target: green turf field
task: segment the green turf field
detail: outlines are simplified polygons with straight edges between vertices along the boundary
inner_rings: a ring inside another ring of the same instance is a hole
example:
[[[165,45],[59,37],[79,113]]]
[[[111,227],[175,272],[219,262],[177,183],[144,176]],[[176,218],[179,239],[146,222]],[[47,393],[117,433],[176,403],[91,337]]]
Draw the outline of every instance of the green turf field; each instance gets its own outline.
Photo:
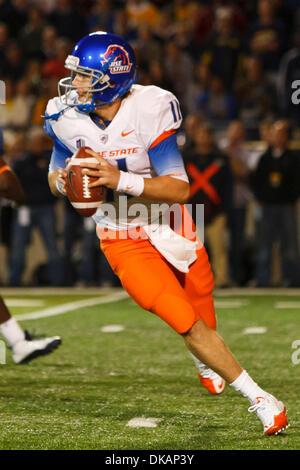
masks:
[[[36,335],[62,335],[63,343],[57,351],[46,357],[38,359],[27,365],[14,365],[8,350],[6,364],[0,365],[0,449],[147,449],[151,450],[210,449],[300,449],[300,364],[292,364],[292,354],[300,360],[300,355],[292,347],[293,342],[300,339],[300,307],[300,292],[290,296],[278,295],[237,295],[228,291],[216,296],[219,330],[244,367],[263,387],[283,400],[287,406],[291,427],[278,436],[263,437],[261,422],[247,411],[248,402],[228,386],[221,396],[211,396],[198,382],[196,371],[181,338],[154,315],[144,312],[128,298],[114,302],[88,306],[59,315],[22,321],[22,326]],[[26,291],[4,295],[11,305],[16,305],[15,299],[40,300],[40,305],[10,306],[12,313],[17,316],[58,306],[87,299],[105,297],[107,293],[74,290],[74,295],[67,293],[51,295],[26,295]],[[133,428],[126,425],[134,417],[159,418],[155,428]],[[243,334],[244,328],[264,327],[268,330],[263,334]],[[101,328],[108,325],[122,325],[124,329],[118,332],[103,333]],[[282,302],[294,303],[286,306]]]

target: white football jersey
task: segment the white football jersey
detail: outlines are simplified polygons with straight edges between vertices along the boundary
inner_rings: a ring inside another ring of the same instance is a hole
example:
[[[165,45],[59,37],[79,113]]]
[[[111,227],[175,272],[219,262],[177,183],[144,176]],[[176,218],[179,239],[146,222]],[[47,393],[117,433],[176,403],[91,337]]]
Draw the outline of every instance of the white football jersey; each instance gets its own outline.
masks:
[[[106,128],[102,129],[93,121],[90,115],[80,112],[74,107],[66,108],[57,96],[49,101],[46,110],[46,115],[51,116],[65,110],[57,119],[47,119],[45,128],[47,133],[64,148],[73,154],[82,146],[88,146],[121,170],[140,175],[146,178],[164,175],[174,175],[179,178],[188,181],[182,160],[178,155],[169,155],[162,153],[160,162],[155,168],[149,157],[148,151],[173,133],[180,127],[182,120],[178,101],[172,93],[155,86],[149,86],[133,85],[128,96],[122,100],[121,105],[116,115]],[[149,210],[151,202],[139,197],[132,197],[114,191],[113,200],[100,206],[93,218],[100,227],[116,230],[122,230],[144,225],[155,219],[154,213]],[[50,165],[50,172],[65,167],[65,156],[58,157],[54,153]],[[147,217],[145,211],[137,210],[140,203],[147,211]]]

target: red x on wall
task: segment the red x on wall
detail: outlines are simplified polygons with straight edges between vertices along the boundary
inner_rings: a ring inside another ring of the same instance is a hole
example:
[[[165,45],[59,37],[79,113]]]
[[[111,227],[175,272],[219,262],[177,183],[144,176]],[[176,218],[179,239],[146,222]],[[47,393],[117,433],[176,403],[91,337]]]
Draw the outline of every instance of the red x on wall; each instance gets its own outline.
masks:
[[[210,182],[210,178],[218,172],[221,167],[215,163],[213,163],[210,165],[202,172],[192,163],[187,164],[187,169],[188,173],[192,176],[193,180],[192,184],[190,186],[190,195],[191,197],[197,192],[201,189],[205,192],[212,201],[216,204],[221,204],[221,199],[217,192]]]

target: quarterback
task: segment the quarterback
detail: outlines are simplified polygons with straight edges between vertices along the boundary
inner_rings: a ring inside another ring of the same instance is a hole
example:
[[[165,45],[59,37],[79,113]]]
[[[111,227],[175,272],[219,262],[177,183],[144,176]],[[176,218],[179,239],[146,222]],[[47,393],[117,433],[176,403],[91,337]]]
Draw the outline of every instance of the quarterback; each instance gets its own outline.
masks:
[[[107,189],[107,202],[99,207],[93,216],[103,252],[127,292],[144,309],[157,315],[180,335],[194,358],[201,382],[212,393],[221,393],[226,381],[250,401],[249,412],[255,412],[262,422],[265,435],[275,434],[287,427],[286,409],[282,402],[259,387],[237,361],[216,331],[216,322],[212,292],[214,284],[211,269],[205,249],[197,238],[179,230],[171,220],[152,209],[162,204],[168,207],[179,206],[183,219],[188,217],[184,208],[189,196],[189,184],[181,156],[177,147],[176,134],[182,120],[179,103],[174,94],[155,86],[136,85],[136,69],[134,52],[128,43],[116,35],[99,31],[82,38],[64,64],[70,72],[70,76],[60,81],[58,87],[59,95],[48,102],[45,115],[45,131],[55,141],[49,170],[49,186],[56,196],[66,195],[66,163],[80,146],[91,147],[90,153],[98,162],[81,162],[82,173],[95,179],[88,187],[104,185]],[[127,214],[120,213],[120,200],[125,197],[127,202]],[[135,217],[137,205],[141,215]],[[113,210],[108,210],[109,203]]]
[[[0,332],[7,342],[12,351],[12,357],[14,362],[18,364],[26,363],[37,357],[51,353],[55,349],[61,344],[61,338],[57,336],[38,340],[31,340],[28,334],[25,333],[15,318],[11,316],[8,309],[0,295]],[[16,175],[15,175],[2,157],[2,134],[0,129],[0,196],[13,201],[19,205],[23,204],[25,196],[20,183]]]

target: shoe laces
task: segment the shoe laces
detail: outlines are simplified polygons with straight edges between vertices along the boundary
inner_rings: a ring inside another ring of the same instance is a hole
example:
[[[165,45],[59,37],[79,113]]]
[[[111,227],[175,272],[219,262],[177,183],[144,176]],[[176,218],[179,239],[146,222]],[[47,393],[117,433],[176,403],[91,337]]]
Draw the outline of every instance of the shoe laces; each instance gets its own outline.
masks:
[[[265,399],[262,397],[257,397],[257,402],[253,404],[253,405],[248,408],[248,410],[250,413],[257,412],[255,411],[259,410],[263,411],[265,408]]]
[[[204,365],[199,366],[198,370],[200,374],[203,378],[212,379],[213,379],[216,374],[215,373],[212,369],[208,368],[207,366],[203,364]]]

